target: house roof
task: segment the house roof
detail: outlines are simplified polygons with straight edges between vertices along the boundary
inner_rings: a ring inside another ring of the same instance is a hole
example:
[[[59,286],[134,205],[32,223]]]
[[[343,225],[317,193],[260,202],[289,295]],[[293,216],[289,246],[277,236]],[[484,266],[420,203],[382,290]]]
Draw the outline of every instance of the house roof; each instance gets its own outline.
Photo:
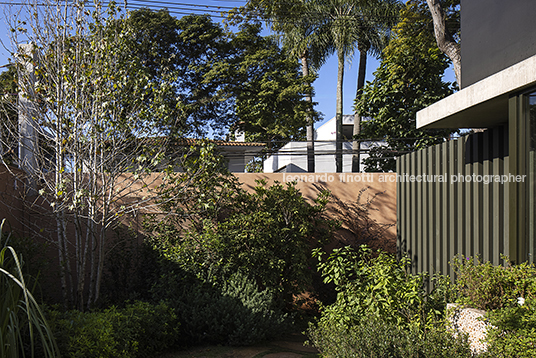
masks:
[[[265,143],[255,142],[240,142],[230,141],[218,140],[202,139],[188,138],[184,138],[177,141],[177,144],[190,145],[197,145],[205,141],[206,142],[212,143],[218,146],[246,147],[265,147],[266,145]]]
[[[508,100],[510,95],[536,85],[536,55],[535,55],[469,86],[425,108],[417,113],[417,128],[482,128],[489,127],[506,122],[508,117]]]
[[[223,147],[254,147],[263,148],[267,145],[265,143],[255,142],[244,142],[232,141],[216,140],[208,139],[186,138],[181,138],[174,141],[173,144],[181,146],[181,145],[190,146],[199,145],[204,142],[212,143],[218,146]],[[157,144],[161,144],[161,141],[164,141],[166,137],[155,137],[146,139]]]

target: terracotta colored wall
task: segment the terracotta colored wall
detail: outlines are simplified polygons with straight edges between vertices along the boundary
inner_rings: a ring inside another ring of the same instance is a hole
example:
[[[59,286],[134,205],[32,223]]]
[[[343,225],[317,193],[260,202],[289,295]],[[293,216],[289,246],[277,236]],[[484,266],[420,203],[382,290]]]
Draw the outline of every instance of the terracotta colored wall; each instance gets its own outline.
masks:
[[[341,246],[347,244],[366,244],[375,249],[380,248],[393,253],[396,251],[396,173],[318,173],[312,174],[304,173],[300,174],[288,173],[234,173],[247,190],[251,190],[255,187],[257,179],[265,179],[269,185],[277,181],[281,183],[296,180],[298,188],[306,199],[314,199],[322,189],[330,190],[332,196],[328,209],[329,215],[341,221],[343,226],[336,232],[334,246]],[[356,212],[363,212],[351,204],[357,203],[358,195],[360,204],[365,205],[369,202],[367,215],[356,215]],[[370,234],[360,238],[361,233],[356,227],[364,228]],[[376,238],[370,241],[371,236]]]
[[[365,243],[374,248],[380,248],[392,252],[396,251],[396,186],[389,178],[394,178],[395,174],[336,174],[332,173],[308,175],[302,174],[297,177],[293,174],[279,173],[262,174],[252,173],[237,173],[236,175],[246,190],[252,190],[256,186],[255,179],[265,179],[270,185],[277,181],[282,183],[298,179],[297,187],[306,199],[313,200],[322,189],[330,190],[332,196],[328,208],[327,215],[342,222],[342,227],[335,234],[334,238],[328,248],[350,244],[357,245]],[[5,217],[9,218],[14,228],[24,235],[29,235],[29,231],[24,229],[27,223],[42,230],[41,236],[54,237],[55,226],[48,215],[36,211],[28,207],[24,208],[23,203],[15,187],[15,180],[10,172],[0,171],[0,218]],[[129,188],[131,192],[126,201],[141,199],[144,193],[137,190],[147,190],[139,186]],[[128,226],[139,227],[141,216],[135,218],[125,217],[122,223]],[[54,245],[50,245],[48,255],[53,263],[57,262],[57,254]],[[59,288],[55,290],[51,287],[58,286],[58,281],[55,275],[54,280],[50,279],[46,284],[51,290],[56,291],[59,300]],[[148,180],[154,185],[160,183],[156,175]],[[366,215],[362,215],[363,211],[363,205],[369,203]],[[361,206],[356,207],[358,195]],[[23,173],[16,171],[17,176]],[[138,239],[144,237],[139,234]],[[367,235],[363,236],[364,231]]]

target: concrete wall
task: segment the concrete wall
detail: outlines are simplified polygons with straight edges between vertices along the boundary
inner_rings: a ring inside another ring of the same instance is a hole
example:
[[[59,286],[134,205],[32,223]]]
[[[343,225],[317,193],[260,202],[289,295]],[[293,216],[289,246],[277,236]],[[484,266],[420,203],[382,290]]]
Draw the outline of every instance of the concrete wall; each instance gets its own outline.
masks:
[[[276,182],[284,183],[297,180],[297,187],[308,200],[314,200],[322,189],[328,190],[331,194],[330,202],[328,206],[328,215],[342,222],[343,226],[336,235],[335,241],[348,242],[357,240],[367,241],[367,237],[356,238],[357,226],[366,227],[368,237],[373,236],[379,239],[373,242],[367,242],[372,246],[394,252],[396,248],[396,184],[394,180],[396,173],[318,173],[314,174],[302,173],[293,174],[283,173],[234,173],[246,190],[252,190],[256,185],[256,180],[263,179],[270,185]],[[25,208],[23,201],[15,187],[15,180],[12,173],[4,171],[0,173],[0,219],[7,217],[14,229],[23,234],[27,231],[25,227],[30,226],[44,229],[52,237],[54,228],[47,215],[34,213],[30,215],[28,207]],[[129,198],[134,201],[141,198],[145,193],[141,187],[134,185],[127,190],[131,191]],[[159,184],[160,180],[156,177],[147,180],[155,185]],[[357,215],[365,209],[369,212],[367,216]],[[21,171],[15,170],[15,174],[22,175]]]
[[[474,83],[536,54],[536,27],[534,23],[536,16],[536,4],[534,0],[461,0],[461,24],[462,78],[461,89]]]

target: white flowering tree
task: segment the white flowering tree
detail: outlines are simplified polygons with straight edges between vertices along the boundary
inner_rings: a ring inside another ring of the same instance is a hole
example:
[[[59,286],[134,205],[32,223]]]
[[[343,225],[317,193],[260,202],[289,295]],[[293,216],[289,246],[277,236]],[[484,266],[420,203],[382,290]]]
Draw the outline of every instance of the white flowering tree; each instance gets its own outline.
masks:
[[[46,225],[33,231],[36,235],[46,227],[48,233],[58,252],[62,293],[67,304],[81,308],[90,306],[98,300],[110,230],[129,215],[153,207],[156,199],[150,189],[163,178],[154,170],[163,167],[163,161],[170,153],[165,129],[156,124],[169,121],[170,111],[168,98],[174,95],[172,75],[163,70],[158,80],[150,77],[133,50],[132,31],[118,7],[113,4],[104,9],[99,2],[76,1],[64,2],[46,0],[27,4],[9,16],[13,56],[17,63],[19,80],[18,123],[2,120],[4,137],[3,148],[14,147],[7,139],[18,138],[18,158],[1,156],[6,168],[11,163],[26,171],[25,194],[40,214],[51,213],[53,228]]]

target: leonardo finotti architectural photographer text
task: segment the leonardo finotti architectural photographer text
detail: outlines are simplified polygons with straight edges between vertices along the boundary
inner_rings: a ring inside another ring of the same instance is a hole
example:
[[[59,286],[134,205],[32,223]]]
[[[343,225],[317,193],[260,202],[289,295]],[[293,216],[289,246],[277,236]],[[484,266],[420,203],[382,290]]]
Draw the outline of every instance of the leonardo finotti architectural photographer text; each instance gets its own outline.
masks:
[[[448,175],[447,173],[441,174],[422,174],[418,175],[387,173],[342,173],[332,174],[328,173],[306,174],[290,174],[284,173],[283,178],[284,183],[293,181],[314,183],[316,182],[325,183],[329,182],[358,183],[363,182],[367,183],[378,182],[387,182],[446,183],[482,183],[486,185],[496,183],[502,184],[509,183],[519,183],[525,181],[527,175],[520,175],[506,174],[498,175],[460,174],[462,173]]]

